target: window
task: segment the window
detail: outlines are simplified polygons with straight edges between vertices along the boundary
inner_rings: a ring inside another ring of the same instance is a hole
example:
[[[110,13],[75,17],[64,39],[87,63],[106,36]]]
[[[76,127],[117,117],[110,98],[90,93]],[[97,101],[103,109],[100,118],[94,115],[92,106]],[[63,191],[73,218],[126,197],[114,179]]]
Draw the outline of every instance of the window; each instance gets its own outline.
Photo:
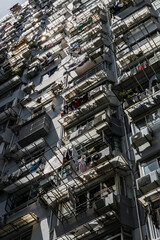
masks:
[[[139,130],[140,130],[148,125],[149,126],[150,126],[157,123],[158,121],[159,123],[160,117],[160,109],[157,110],[153,113],[146,116],[140,120],[135,123],[135,133],[139,132]]]
[[[111,235],[104,238],[101,240],[121,240],[121,234],[117,234],[114,236],[113,237],[114,234],[111,234]]]
[[[121,152],[122,151],[121,146],[121,141],[120,137],[114,136],[111,137],[111,142],[112,150],[115,150]]]
[[[7,122],[9,121],[5,121],[5,122],[0,124],[0,133],[3,133],[5,130],[7,126]]]
[[[146,175],[153,171],[154,171],[160,167],[160,158],[156,158],[158,159],[154,159],[151,161],[149,161],[145,163],[142,163],[142,166],[143,174]]]
[[[76,200],[76,213],[79,214],[83,212],[86,212],[87,208],[87,195],[85,192],[85,194],[78,196]]]
[[[72,172],[70,164],[67,163],[62,169],[61,172],[62,179],[64,179],[71,176],[72,174]]]
[[[32,227],[29,228],[25,230],[24,231],[23,233],[19,234],[20,235],[12,240],[30,240],[31,239],[32,231]]]
[[[36,185],[32,184],[32,185],[27,186],[24,188],[23,188],[12,194],[8,197],[5,209],[7,213],[8,213],[13,210],[16,211],[17,209],[17,211],[26,206],[29,204],[34,203],[32,202],[36,201],[36,197],[38,192],[38,185]]]
[[[123,196],[127,195],[126,194],[126,190],[124,178],[120,176],[119,179],[120,177],[120,191]]]
[[[138,48],[139,47],[140,47],[149,41],[149,40],[150,39],[146,38],[140,41],[136,44],[132,46],[132,50],[134,50]]]

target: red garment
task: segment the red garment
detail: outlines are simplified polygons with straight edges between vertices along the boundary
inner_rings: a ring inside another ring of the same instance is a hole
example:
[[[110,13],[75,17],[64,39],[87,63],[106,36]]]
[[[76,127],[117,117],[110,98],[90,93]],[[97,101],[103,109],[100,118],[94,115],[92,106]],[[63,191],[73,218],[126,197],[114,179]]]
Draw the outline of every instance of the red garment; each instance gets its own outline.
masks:
[[[140,72],[141,71],[144,70],[144,66],[142,65],[140,66],[139,67]]]
[[[80,97],[77,101],[75,101],[74,105],[73,103],[74,108],[78,108],[80,105],[81,101]]]
[[[4,30],[5,30],[11,26],[11,24],[9,23],[7,23],[4,28]]]
[[[79,161],[79,171],[82,172],[82,173],[87,171],[87,167],[85,162],[81,159]]]

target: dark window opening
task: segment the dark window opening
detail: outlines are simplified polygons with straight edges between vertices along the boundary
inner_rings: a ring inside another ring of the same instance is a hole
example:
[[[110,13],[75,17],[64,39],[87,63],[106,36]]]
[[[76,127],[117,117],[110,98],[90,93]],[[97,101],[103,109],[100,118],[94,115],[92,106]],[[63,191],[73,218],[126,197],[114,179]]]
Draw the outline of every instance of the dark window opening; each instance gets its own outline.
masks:
[[[87,194],[82,194],[84,195],[81,195],[77,197],[76,206],[76,213],[79,214],[83,212],[86,212],[87,208]]]

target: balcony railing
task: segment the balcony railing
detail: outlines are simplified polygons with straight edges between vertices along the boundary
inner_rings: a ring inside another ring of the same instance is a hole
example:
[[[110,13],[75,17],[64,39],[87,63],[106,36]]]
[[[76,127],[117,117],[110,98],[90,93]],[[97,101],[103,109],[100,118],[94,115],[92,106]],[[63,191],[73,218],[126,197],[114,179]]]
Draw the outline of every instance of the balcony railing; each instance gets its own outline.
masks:
[[[140,101],[138,97],[137,98],[136,97],[137,101],[136,103],[132,102],[132,98],[131,101],[131,103],[134,103],[129,107],[128,108],[126,104],[126,110],[130,117],[134,119],[135,119],[139,116],[144,115],[144,111],[146,115],[149,112],[154,108],[154,109],[159,107],[160,99],[160,88],[158,83],[157,86],[153,87],[152,91],[145,92],[140,94],[142,100]],[[129,99],[128,101],[128,107],[129,105]],[[133,98],[135,97],[134,95]]]
[[[112,120],[106,115],[105,111],[103,111],[96,115],[92,121],[88,122],[87,123],[87,124],[79,128],[75,131],[68,135],[64,137],[64,140],[63,140],[67,148],[67,145],[71,143],[75,146],[77,146],[79,143],[84,144],[90,141],[91,142],[97,139],[101,136],[102,131],[106,130],[105,131],[105,133],[111,133],[112,131],[112,126],[111,124]]]
[[[121,20],[114,22],[112,29],[113,33],[117,36],[121,34],[126,31],[127,31],[132,27],[136,26],[141,22],[145,21],[146,19],[151,17],[152,16],[156,16],[157,18],[156,12],[151,9],[147,6],[145,6],[145,7],[138,11],[137,11],[125,19],[121,21]]]
[[[122,54],[119,58],[117,62],[121,69],[123,71],[128,68],[129,65],[135,65],[140,62],[138,61],[143,61],[147,56],[155,51],[157,52],[160,48],[160,38],[157,34],[157,36],[153,38],[152,39],[147,41],[147,43],[139,47],[131,52]]]
[[[83,42],[88,41],[88,37],[90,36],[91,37],[98,34],[98,33],[102,33],[106,34],[107,33],[107,29],[105,25],[104,27],[104,25],[99,23],[100,24],[97,24],[90,29],[86,32],[83,33],[83,32],[79,35],[77,35],[71,38],[70,42],[69,40],[70,45],[72,45],[78,41],[79,40],[83,40]]]
[[[65,184],[63,184],[63,180],[61,185],[54,188],[47,193],[42,196],[43,201],[48,205],[53,207],[57,204],[59,199],[63,200],[64,199],[68,199],[67,194],[68,196],[68,189],[73,187],[71,186],[75,186],[75,189],[76,193],[84,188],[84,185],[98,178],[102,175],[108,173],[106,172],[119,171],[125,171],[129,170],[129,167],[127,163],[124,158],[120,155],[107,161],[105,161],[105,155],[106,157],[105,151],[104,154],[99,158],[103,157],[102,163],[100,159],[99,163],[100,162],[97,166],[87,170],[79,175],[79,177],[73,176],[75,177],[70,180],[66,179]]]
[[[21,79],[19,76],[16,76],[10,80],[9,81],[4,83],[1,85],[0,86],[0,96],[1,96],[10,90],[14,87],[20,84],[22,80]]]
[[[17,113],[17,109],[13,107],[9,107],[9,108],[0,113],[0,122],[4,121],[10,118],[11,116],[12,119],[16,119],[18,115]]]
[[[83,215],[87,214],[88,211],[92,210],[95,216],[97,213],[99,216],[104,214],[107,212],[111,211],[116,210],[117,206],[117,201],[116,197],[113,192],[109,194],[109,193],[106,192],[106,196],[104,197],[99,194],[98,196],[98,191],[97,194],[96,198],[89,199],[75,207],[76,208],[71,208],[63,214],[63,212],[62,211],[61,217],[63,222],[70,219],[72,222],[71,218],[79,217],[83,217]],[[75,203],[76,205],[76,201],[75,199]]]
[[[74,110],[70,112],[66,115],[65,116],[60,118],[59,121],[62,126],[67,127],[72,124],[78,121],[78,122],[85,117],[85,119],[87,115],[92,115],[99,111],[101,107],[102,111],[105,105],[106,107],[110,102],[110,98],[108,94],[106,92],[102,91],[101,91],[98,96],[91,99],[81,106]]]
[[[16,228],[16,232],[17,231],[21,230],[22,227],[33,223],[36,222],[34,221],[38,222],[38,218],[37,215],[36,215],[32,212],[28,212],[27,214],[21,216],[21,217],[14,219],[16,220],[11,221],[7,221],[7,224],[3,224],[5,225],[1,226],[0,231],[0,238],[4,238],[8,235],[15,231]]]
[[[158,75],[160,71],[159,72],[160,56],[160,52],[158,52],[154,54],[154,56],[145,61],[133,68],[130,69],[132,70],[122,73],[122,75],[118,78],[119,82],[118,84],[114,86],[113,90],[116,94],[119,99],[120,97],[120,93],[122,90],[123,89],[127,90],[131,89],[135,89],[139,84],[146,85],[146,87],[149,85],[148,80],[149,79],[155,75],[155,73]],[[130,104],[124,107],[126,107],[130,106],[131,103],[128,103]],[[153,70],[154,68],[154,72]],[[147,79],[146,77],[147,75]]]
[[[101,14],[96,13],[92,14],[90,10],[87,15],[86,14],[84,18],[80,17],[84,20],[81,20],[77,18],[77,22],[80,22],[76,25],[75,26],[73,21],[72,25],[73,23],[73,27],[69,29],[68,30],[72,37],[83,31],[92,27],[96,24],[101,21]],[[106,20],[103,16],[103,21]],[[104,15],[105,17],[105,14]]]
[[[36,179],[40,178],[44,168],[44,163],[42,159],[43,158],[38,158],[33,161],[20,168],[16,171],[9,175],[5,177],[5,181],[4,184],[8,185],[8,186],[4,188],[4,191],[8,193],[10,193],[14,192],[20,188],[27,186],[30,182],[35,181],[36,181]]]
[[[149,200],[152,204],[153,203],[158,200],[159,200],[160,182],[160,168],[156,170],[152,172],[151,172],[145,176],[141,177],[142,178],[137,179],[137,189],[138,189],[140,193],[139,200],[142,204],[144,207],[148,206],[148,202]]]
[[[74,79],[71,84],[74,87],[70,87],[70,84],[69,86],[70,88],[65,89],[63,94],[62,95],[63,98],[67,101],[69,101],[77,95],[82,94],[90,90],[90,88],[96,87],[96,85],[98,85],[104,82],[105,80],[114,81],[113,75],[112,74],[110,70],[105,68],[104,63],[100,63],[88,71],[84,74]]]

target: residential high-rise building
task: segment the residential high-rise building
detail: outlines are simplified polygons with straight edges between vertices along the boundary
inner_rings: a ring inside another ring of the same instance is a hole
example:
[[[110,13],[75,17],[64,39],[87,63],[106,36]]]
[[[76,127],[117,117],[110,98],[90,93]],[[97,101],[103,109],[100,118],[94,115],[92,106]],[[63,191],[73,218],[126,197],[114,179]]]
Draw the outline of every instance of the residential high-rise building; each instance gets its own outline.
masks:
[[[31,0],[21,5],[17,3],[10,9],[11,13],[0,20],[1,31],[0,36],[0,239],[7,240],[105,240],[160,240],[160,153],[159,149],[160,129],[160,109],[159,105],[160,85],[160,5],[159,1],[141,0],[112,1],[106,0]]]

